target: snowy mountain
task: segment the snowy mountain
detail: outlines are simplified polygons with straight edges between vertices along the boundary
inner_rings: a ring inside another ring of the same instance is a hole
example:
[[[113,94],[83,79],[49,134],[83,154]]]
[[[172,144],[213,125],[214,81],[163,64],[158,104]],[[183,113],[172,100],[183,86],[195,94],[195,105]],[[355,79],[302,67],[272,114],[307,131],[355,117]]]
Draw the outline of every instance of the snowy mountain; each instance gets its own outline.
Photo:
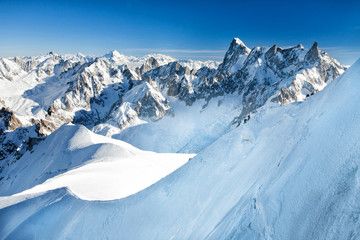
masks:
[[[183,167],[144,191],[124,199],[109,202],[83,201],[62,190],[49,191],[44,195],[2,209],[1,230],[2,236],[8,239],[39,236],[43,239],[52,238],[91,239],[116,238],[120,236],[125,239],[352,239],[359,238],[358,203],[357,198],[359,194],[357,171],[360,159],[358,130],[360,115],[357,104],[360,73],[360,60],[339,79],[322,92],[310,98],[303,103],[284,106],[265,106],[258,111],[251,120],[227,133],[201,152]],[[291,138],[283,137],[291,134]]]
[[[348,69],[319,48],[316,42],[307,50],[302,45],[286,48],[277,46],[248,48],[240,39],[234,38],[222,62],[179,60],[160,54],[153,54],[138,58],[126,56],[114,51],[99,57],[90,57],[82,55],[60,55],[53,53],[35,57],[0,58],[0,67],[0,216],[0,239],[40,238],[77,239],[116,239],[120,234],[123,239],[340,239],[357,238],[359,233],[357,192],[358,138],[357,89],[360,76],[360,61]]]

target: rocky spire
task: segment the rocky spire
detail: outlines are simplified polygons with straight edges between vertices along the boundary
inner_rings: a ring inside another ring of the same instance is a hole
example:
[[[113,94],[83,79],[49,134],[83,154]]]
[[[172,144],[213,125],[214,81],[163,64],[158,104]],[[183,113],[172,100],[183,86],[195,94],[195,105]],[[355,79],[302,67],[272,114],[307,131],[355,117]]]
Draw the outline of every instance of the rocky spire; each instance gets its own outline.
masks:
[[[219,69],[220,71],[228,73],[231,72],[231,68],[235,65],[241,65],[244,61],[249,53],[250,53],[250,49],[238,38],[234,38],[231,43],[226,53],[222,64],[220,64]]]
[[[275,55],[278,51],[280,48],[280,50],[282,49],[277,46],[278,45],[273,45],[265,54],[266,57],[271,57]]]
[[[316,42],[314,42],[312,46],[306,54],[305,57],[305,61],[309,63],[313,63],[319,60],[321,57],[320,49],[318,47],[318,43]]]
[[[154,57],[151,57],[147,59],[144,64],[140,67],[139,72],[140,70],[140,74],[142,74],[155,68],[159,67],[161,65],[158,62]]]

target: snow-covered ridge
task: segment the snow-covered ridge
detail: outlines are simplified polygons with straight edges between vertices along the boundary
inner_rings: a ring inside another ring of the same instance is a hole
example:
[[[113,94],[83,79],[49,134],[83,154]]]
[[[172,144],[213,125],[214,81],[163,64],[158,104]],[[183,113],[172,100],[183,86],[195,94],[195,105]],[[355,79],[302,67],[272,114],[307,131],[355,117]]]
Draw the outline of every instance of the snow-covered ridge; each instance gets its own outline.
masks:
[[[106,200],[121,199],[144,189],[183,165],[194,155],[190,154],[171,154],[142,151],[124,142],[94,134],[83,126],[69,125],[64,125],[42,143],[37,146],[31,154],[27,154],[5,171],[6,179],[0,182],[0,195],[13,195],[6,197],[0,197],[0,208],[15,204],[21,201],[43,194],[48,191],[61,188],[66,188],[74,195],[85,200]]]

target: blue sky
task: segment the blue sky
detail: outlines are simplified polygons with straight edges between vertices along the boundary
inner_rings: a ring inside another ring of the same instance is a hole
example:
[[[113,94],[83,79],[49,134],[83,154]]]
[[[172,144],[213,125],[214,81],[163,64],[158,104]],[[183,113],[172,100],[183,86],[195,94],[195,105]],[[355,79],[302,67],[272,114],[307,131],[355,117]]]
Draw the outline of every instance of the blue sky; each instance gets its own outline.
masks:
[[[128,1],[64,0],[32,1],[0,0],[0,56],[31,55],[53,51],[61,53],[72,53],[81,52],[87,54],[101,55],[115,48],[123,53],[138,56],[153,52],[161,52],[180,58],[211,59],[220,60],[233,37],[239,37],[250,47],[261,45],[269,46],[275,43],[286,46],[302,43],[308,48],[313,41],[318,41],[320,46],[346,64],[350,64],[360,57],[360,1],[349,0],[337,1],[313,1],[307,0],[299,1],[261,0],[229,1],[225,0],[217,1],[184,1],[142,1],[138,0]]]

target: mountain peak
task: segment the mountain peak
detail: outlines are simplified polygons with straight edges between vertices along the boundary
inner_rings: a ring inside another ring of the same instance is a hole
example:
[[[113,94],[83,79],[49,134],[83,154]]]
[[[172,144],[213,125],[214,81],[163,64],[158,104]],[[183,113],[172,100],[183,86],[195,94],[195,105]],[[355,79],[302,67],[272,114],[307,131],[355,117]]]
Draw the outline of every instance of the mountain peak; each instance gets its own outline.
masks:
[[[246,57],[250,52],[250,49],[238,38],[234,38],[231,43],[226,53],[222,64],[219,66],[219,70],[227,72],[232,72],[240,67],[244,61]],[[233,68],[236,64],[236,66],[233,70]]]
[[[246,47],[246,46],[243,41],[236,37],[234,39],[233,37],[233,41],[232,39],[231,45],[239,45],[245,47]]]
[[[318,49],[318,42],[315,41],[312,46],[311,49]]]
[[[124,55],[121,54],[121,53],[116,50],[112,50],[112,51],[104,55],[104,57],[109,59],[115,62],[128,62],[128,57]]]
[[[231,43],[228,52],[231,49],[238,48],[243,49],[245,52],[247,49],[250,50],[245,44],[243,41],[238,38],[233,38],[232,42]]]
[[[320,48],[319,50],[318,45],[318,43],[315,41],[312,46],[306,54],[305,56],[305,60],[311,62],[317,61],[317,60],[321,58]]]
[[[116,50],[112,50],[109,54],[110,55],[113,57],[114,57],[118,58],[122,56],[123,55],[119,54],[121,53]]]

